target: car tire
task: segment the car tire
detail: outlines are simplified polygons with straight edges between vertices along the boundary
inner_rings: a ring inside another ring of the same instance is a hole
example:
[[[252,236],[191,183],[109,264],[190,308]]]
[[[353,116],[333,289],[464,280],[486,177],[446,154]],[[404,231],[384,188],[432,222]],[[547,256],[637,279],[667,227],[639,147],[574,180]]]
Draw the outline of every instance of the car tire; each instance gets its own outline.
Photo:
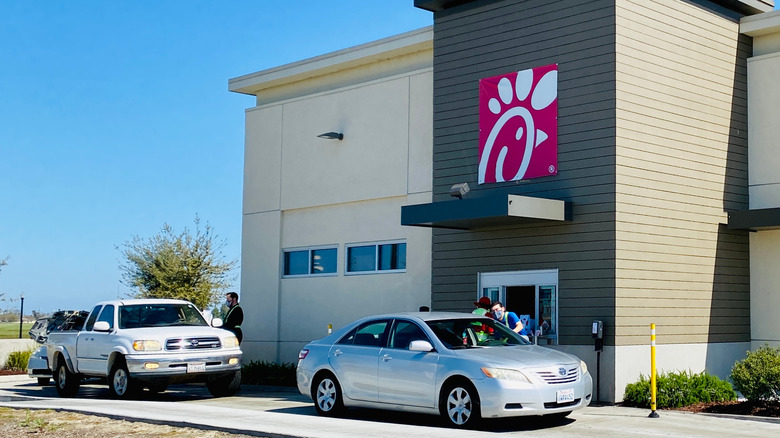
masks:
[[[472,427],[478,424],[481,420],[479,396],[474,386],[469,382],[465,380],[455,380],[444,385],[440,394],[439,409],[442,416],[446,421],[447,425],[452,427],[463,428]]]
[[[220,397],[231,396],[235,394],[240,390],[242,376],[240,370],[231,374],[213,379],[206,382],[207,390],[215,397]]]
[[[342,413],[344,408],[341,389],[338,380],[331,373],[324,373],[315,380],[311,395],[314,402],[317,413],[322,416],[336,416]]]
[[[113,397],[119,399],[129,399],[136,393],[136,383],[130,376],[124,358],[118,358],[111,369],[108,379],[108,383],[109,389]]]
[[[80,379],[77,374],[70,372],[63,358],[60,358],[57,363],[54,375],[54,379],[57,392],[60,397],[65,397],[67,398],[75,396],[79,389],[80,385]]]
[[[51,378],[47,377],[38,377],[37,380],[37,384],[40,386],[48,386],[50,382]]]

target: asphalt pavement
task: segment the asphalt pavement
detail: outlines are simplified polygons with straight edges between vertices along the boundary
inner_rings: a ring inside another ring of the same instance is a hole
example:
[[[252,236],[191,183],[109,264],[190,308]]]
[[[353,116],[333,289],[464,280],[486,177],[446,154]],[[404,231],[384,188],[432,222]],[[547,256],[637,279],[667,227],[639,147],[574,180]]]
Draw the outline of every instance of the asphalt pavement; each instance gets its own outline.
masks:
[[[660,418],[649,418],[650,410],[612,406],[593,406],[574,412],[566,419],[554,422],[532,417],[486,420],[479,430],[457,430],[449,428],[436,416],[352,408],[342,418],[324,418],[317,415],[312,402],[292,388],[253,386],[245,385],[236,396],[221,398],[213,398],[203,385],[174,385],[162,394],[145,393],[136,400],[123,401],[111,399],[108,388],[98,382],[88,382],[82,386],[76,397],[68,399],[59,398],[53,385],[38,387],[36,380],[23,375],[0,377],[0,406],[18,408],[63,410],[164,424],[234,432],[252,435],[276,437],[350,438],[364,437],[446,438],[502,436],[545,437],[681,437],[780,437],[780,419],[690,413],[678,411],[659,411]]]

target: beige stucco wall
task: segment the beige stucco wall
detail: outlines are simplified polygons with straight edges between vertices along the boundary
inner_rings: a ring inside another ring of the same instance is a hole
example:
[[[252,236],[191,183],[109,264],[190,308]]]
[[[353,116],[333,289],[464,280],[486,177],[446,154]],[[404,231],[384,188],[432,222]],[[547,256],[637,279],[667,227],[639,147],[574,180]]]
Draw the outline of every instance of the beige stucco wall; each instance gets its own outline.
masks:
[[[748,75],[749,79],[748,96],[748,109],[749,125],[748,129],[749,147],[749,171],[750,209],[780,207],[780,149],[776,140],[780,137],[780,125],[777,121],[778,102],[780,102],[780,90],[777,86],[777,81],[780,76],[780,47],[778,52],[753,57],[748,60]]]
[[[753,38],[753,56],[748,59],[748,99],[749,179],[750,209],[780,208],[780,146],[777,141],[780,136],[780,125],[777,121],[780,90],[777,86],[777,80],[780,76],[780,10],[744,18],[740,24],[740,30]],[[777,310],[780,306],[780,272],[777,268],[780,263],[780,230],[764,230],[750,234],[751,307],[751,350],[756,349],[765,344],[780,346],[780,327],[777,323]]]
[[[752,349],[756,349],[766,343],[775,346],[780,346],[780,326],[777,322],[777,313],[780,306],[780,272],[780,230],[753,232],[750,237],[751,255],[751,333]]]
[[[376,53],[376,45],[352,49],[342,54],[350,68],[341,70],[337,65],[321,66],[320,58],[291,65],[296,74],[294,85],[283,80],[283,67],[255,77],[273,77],[273,84],[249,84],[257,92],[259,105],[246,111],[241,300],[245,315],[243,344],[246,361],[263,360],[295,362],[299,349],[309,341],[326,335],[328,323],[335,329],[363,315],[397,311],[411,311],[430,303],[431,265],[431,233],[429,229],[400,226],[401,205],[431,202],[432,166],[432,46],[420,42],[420,32],[385,43],[393,49],[384,56]],[[407,272],[344,275],[346,246],[355,243],[380,243],[386,241],[406,241]],[[338,248],[337,274],[331,276],[282,278],[283,250],[333,245]],[[321,139],[316,136],[329,130],[344,133],[344,140]],[[371,52],[372,62],[356,62],[356,54]],[[319,66],[302,80],[300,70],[310,64]],[[415,44],[405,52],[402,46],[405,37]]]

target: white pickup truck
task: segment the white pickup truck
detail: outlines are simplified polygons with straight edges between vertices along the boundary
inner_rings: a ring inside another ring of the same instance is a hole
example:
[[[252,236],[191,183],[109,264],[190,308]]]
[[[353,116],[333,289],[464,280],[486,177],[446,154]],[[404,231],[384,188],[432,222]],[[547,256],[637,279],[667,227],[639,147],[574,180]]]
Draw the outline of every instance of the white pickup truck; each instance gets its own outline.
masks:
[[[51,331],[46,342],[48,366],[52,370],[57,392],[61,397],[73,397],[77,392],[83,378],[105,378],[112,394],[118,398],[130,398],[145,387],[152,392],[163,392],[170,383],[205,382],[211,394],[215,396],[232,395],[240,389],[242,355],[237,338],[229,331],[210,326],[192,303],[180,300],[158,299],[136,299],[100,302],[96,305],[81,329],[62,331]],[[215,318],[211,325],[221,327],[221,320]]]

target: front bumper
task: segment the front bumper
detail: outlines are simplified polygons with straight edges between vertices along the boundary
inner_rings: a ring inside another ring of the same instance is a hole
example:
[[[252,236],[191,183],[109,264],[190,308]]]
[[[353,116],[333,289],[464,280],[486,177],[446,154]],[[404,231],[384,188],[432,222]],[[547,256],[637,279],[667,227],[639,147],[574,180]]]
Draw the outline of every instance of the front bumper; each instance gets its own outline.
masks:
[[[199,377],[206,377],[221,374],[226,374],[241,370],[241,364],[242,352],[238,349],[221,352],[201,352],[166,354],[127,355],[125,358],[130,376],[139,379],[151,379],[163,377],[176,377],[197,379]]]
[[[542,382],[528,383],[488,378],[473,382],[480,396],[481,408],[481,414],[483,418],[491,418],[541,415],[545,415],[568,412],[585,407],[590,404],[592,397],[592,378],[589,373],[585,373],[575,382],[553,385]],[[557,395],[559,391],[564,391],[572,389],[575,400],[561,403],[557,403]]]

